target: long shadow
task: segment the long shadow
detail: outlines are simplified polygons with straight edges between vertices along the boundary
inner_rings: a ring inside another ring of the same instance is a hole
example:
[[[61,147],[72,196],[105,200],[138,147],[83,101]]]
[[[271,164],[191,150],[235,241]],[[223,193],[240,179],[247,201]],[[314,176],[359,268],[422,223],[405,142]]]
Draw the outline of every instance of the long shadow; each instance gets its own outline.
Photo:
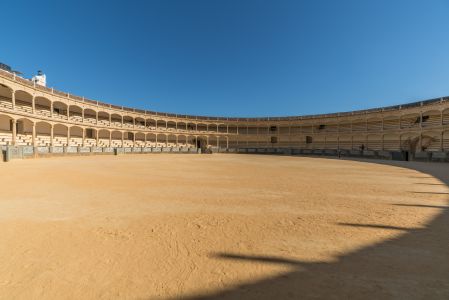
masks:
[[[443,206],[431,205],[413,204],[391,204],[395,206],[412,207],[416,207],[427,208],[431,208],[448,209],[449,207],[449,206]]]
[[[449,193],[443,192],[437,192],[421,191],[410,191],[410,193],[421,194],[428,194],[443,195],[449,195]],[[448,171],[449,173],[449,170]]]
[[[366,228],[381,229],[399,230],[403,230],[406,231],[411,229],[413,228],[402,227],[385,225],[371,224],[366,224],[348,223],[337,223],[338,225],[354,227]]]
[[[442,206],[439,214],[422,228],[400,228],[401,232],[399,236],[376,244],[341,255],[335,262],[304,262],[282,257],[247,256],[231,253],[215,253],[210,259],[220,259],[240,262],[243,269],[246,264],[256,263],[277,264],[287,266],[291,271],[279,275],[238,285],[215,293],[182,297],[186,299],[318,299],[449,299],[449,207]],[[449,180],[448,165],[441,164],[389,162],[385,161],[380,163],[410,168],[432,175],[449,186]],[[364,226],[372,227],[374,225],[368,224]]]

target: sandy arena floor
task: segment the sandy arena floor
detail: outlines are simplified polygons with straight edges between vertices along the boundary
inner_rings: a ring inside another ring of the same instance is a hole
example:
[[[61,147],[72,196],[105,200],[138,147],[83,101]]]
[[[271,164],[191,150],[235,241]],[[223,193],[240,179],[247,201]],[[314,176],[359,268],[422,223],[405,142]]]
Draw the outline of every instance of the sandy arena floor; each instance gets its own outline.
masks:
[[[448,204],[449,164],[407,164],[439,177],[396,166],[333,159],[246,155],[166,155],[162,154],[38,159],[0,163],[0,299],[9,299],[278,299],[320,298],[329,299],[449,299],[449,221]]]

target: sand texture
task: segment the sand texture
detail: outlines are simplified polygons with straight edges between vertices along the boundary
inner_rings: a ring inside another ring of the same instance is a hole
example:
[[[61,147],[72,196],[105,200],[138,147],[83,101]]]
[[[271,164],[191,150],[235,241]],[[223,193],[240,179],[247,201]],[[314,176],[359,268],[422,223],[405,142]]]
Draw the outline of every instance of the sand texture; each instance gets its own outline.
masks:
[[[215,154],[211,155],[155,154],[147,155],[100,156],[21,160],[0,164],[0,299],[318,299],[449,299],[449,219],[448,204],[449,164],[406,163],[393,165],[333,159],[278,156]]]

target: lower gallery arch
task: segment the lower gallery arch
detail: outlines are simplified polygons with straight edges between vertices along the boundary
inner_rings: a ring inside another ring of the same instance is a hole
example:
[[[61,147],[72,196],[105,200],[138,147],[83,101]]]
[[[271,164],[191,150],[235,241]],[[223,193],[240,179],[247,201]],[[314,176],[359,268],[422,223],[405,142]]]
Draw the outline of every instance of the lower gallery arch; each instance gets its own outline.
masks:
[[[67,146],[82,146],[83,144],[83,128],[82,128],[78,126],[71,126],[69,133],[70,131],[69,145]]]
[[[98,131],[98,138],[99,136],[98,142],[99,140],[98,146],[101,147],[110,147],[110,131],[105,129],[102,129]]]
[[[167,146],[167,135],[165,134],[159,134],[158,133],[157,138],[156,146],[160,147],[164,147]]]
[[[177,146],[177,136],[172,134],[170,134],[169,136],[168,134],[167,141],[167,146],[169,147],[173,147]]]
[[[352,138],[352,149],[357,150],[362,150],[367,149],[367,140],[365,136],[363,135],[354,135]]]
[[[400,135],[400,150],[413,152],[420,151],[419,147],[420,135],[416,133],[404,133]]]
[[[93,147],[97,145],[97,129],[91,128],[87,128],[85,129],[84,142],[84,146],[89,147]]]
[[[385,134],[383,137],[383,150],[398,151],[400,150],[400,136],[397,134]]]
[[[225,149],[228,148],[228,139],[230,139],[226,136],[220,136],[219,139],[219,148]]]
[[[34,124],[31,120],[24,118],[22,118],[17,120],[17,128],[16,145],[25,145],[32,146],[33,144],[33,124]]]
[[[331,135],[326,137],[326,144],[325,148],[327,149],[336,150],[338,149],[338,136],[336,135]]]
[[[36,145],[39,146],[51,146],[51,124],[42,121],[36,123]]]
[[[418,146],[417,147],[418,151],[441,151],[442,149],[442,134],[441,132],[433,131],[426,131],[421,134]]]
[[[157,142],[157,135],[153,133],[149,133],[147,134],[146,135],[146,141],[145,146],[148,147],[155,147]]]
[[[187,143],[187,136],[185,135],[178,135],[178,146],[182,147],[186,147],[188,146]]]
[[[11,124],[12,119],[11,117],[6,115],[0,114],[0,145],[8,145],[12,144],[12,122]]]
[[[122,132],[118,131],[112,131],[111,136],[111,147],[122,147]]]
[[[382,136],[380,135],[370,134],[372,135],[368,135],[367,140],[367,144],[366,146],[367,150],[378,150],[376,151],[382,150]]]
[[[339,149],[344,150],[351,150],[352,148],[352,137],[348,135],[342,135],[344,136],[339,136]]]
[[[125,133],[124,131],[123,146],[124,147],[133,147],[134,143],[134,133],[126,131]]]
[[[53,138],[52,145],[56,147],[60,147],[68,145],[67,136],[68,131],[68,127],[65,125],[59,124],[55,124],[53,128]]]
[[[134,146],[137,147],[144,147],[145,145],[145,134],[141,132],[137,132],[139,133],[135,133],[135,141]]]
[[[219,137],[217,136],[209,136],[209,146],[214,147],[218,147]]]

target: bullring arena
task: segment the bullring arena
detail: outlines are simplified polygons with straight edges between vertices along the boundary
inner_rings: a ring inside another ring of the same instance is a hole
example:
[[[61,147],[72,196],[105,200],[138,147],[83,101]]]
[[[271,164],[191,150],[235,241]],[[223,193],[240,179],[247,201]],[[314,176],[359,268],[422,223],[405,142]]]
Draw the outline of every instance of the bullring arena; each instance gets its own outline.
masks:
[[[448,213],[449,177],[448,155],[449,151],[449,98],[441,98],[392,107],[325,115],[275,118],[217,118],[168,114],[116,106],[72,95],[37,85],[5,71],[0,71],[0,143],[6,163],[1,163],[0,235],[0,298],[5,299],[296,299],[449,299],[449,217]]]

